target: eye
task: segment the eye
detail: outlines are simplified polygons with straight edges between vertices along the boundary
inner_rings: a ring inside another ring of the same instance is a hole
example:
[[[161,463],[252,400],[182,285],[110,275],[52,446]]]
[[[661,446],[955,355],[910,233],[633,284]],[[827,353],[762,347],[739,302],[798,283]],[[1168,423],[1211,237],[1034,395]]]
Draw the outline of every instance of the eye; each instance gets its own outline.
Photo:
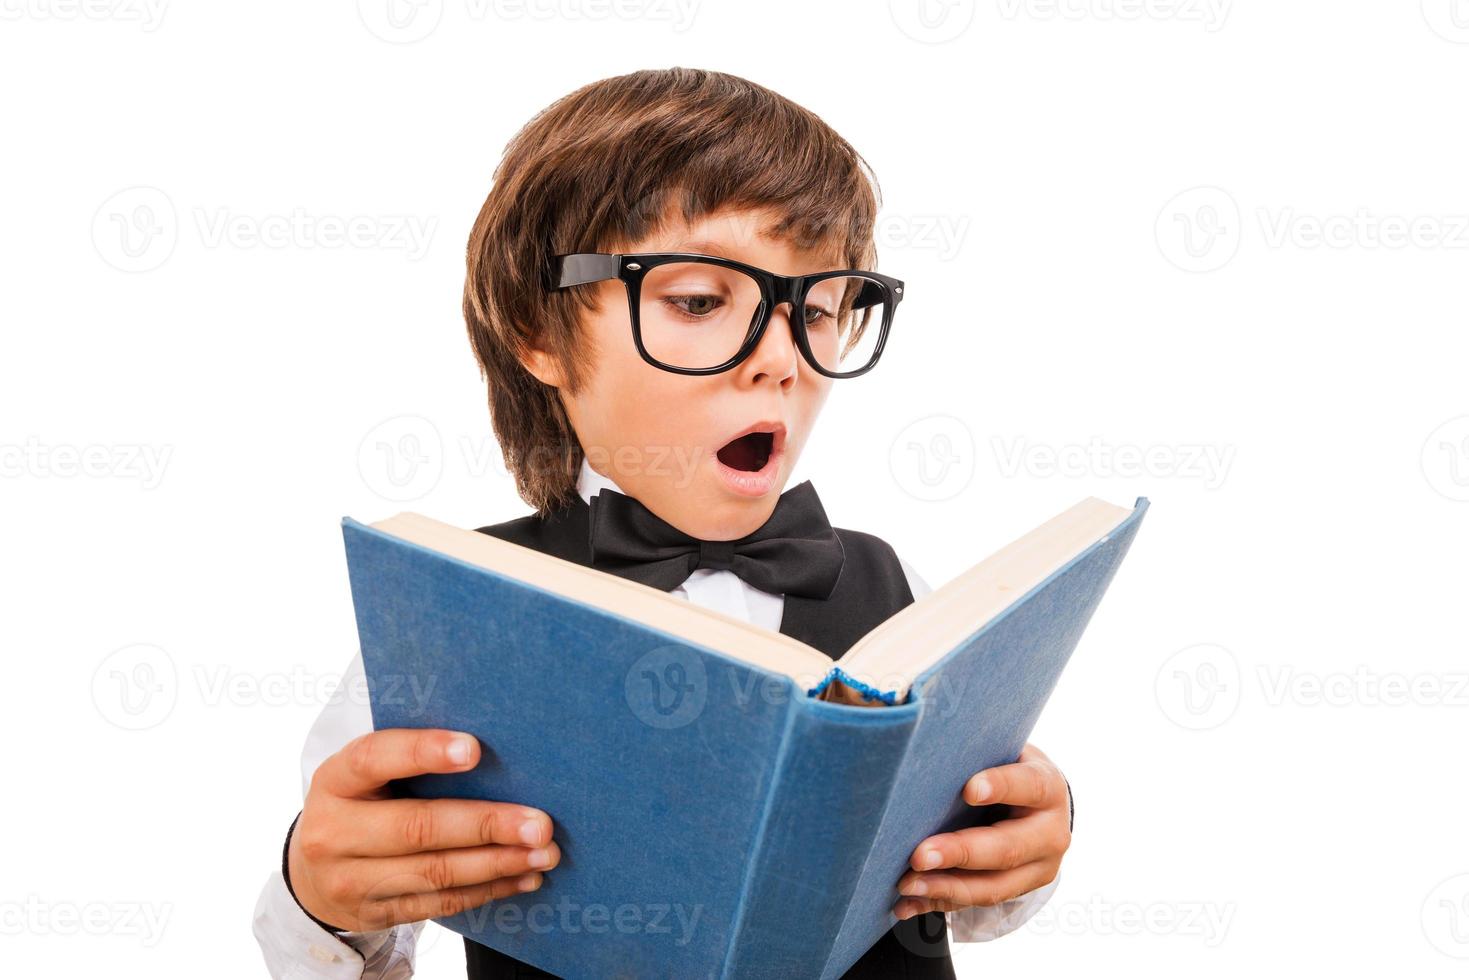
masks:
[[[663,302],[677,311],[689,317],[696,319],[706,318],[715,312],[723,305],[723,301],[720,297],[708,294],[691,294],[687,295],[665,297]]]
[[[835,322],[834,315],[821,306],[808,303],[805,307],[805,317],[807,330],[823,328]]]

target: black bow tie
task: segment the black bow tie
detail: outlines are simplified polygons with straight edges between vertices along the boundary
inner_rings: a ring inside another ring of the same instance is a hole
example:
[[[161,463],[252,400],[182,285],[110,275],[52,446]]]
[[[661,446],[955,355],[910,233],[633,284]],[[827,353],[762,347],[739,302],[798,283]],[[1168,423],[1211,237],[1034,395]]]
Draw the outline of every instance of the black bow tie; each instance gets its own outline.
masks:
[[[750,585],[767,592],[827,599],[834,589],[844,562],[843,546],[827,518],[809,479],[782,494],[770,518],[755,532],[733,541],[704,541],[691,536],[664,521],[636,499],[610,489],[602,489],[590,502],[590,540],[593,565],[601,570],[666,591],[681,585],[696,568],[728,569]]]

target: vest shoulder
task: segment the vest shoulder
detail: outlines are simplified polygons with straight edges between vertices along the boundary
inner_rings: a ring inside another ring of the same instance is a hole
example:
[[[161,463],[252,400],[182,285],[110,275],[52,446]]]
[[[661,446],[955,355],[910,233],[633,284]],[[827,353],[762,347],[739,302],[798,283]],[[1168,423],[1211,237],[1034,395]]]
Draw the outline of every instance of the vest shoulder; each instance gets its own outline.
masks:
[[[908,601],[912,601],[912,590],[906,573],[895,549],[884,539],[874,534],[853,529],[834,527],[849,563],[856,569],[860,569],[868,587],[901,595]]]
[[[529,514],[524,516],[497,523],[476,528],[477,532],[503,539],[514,541],[526,539],[540,529],[543,522],[536,514]]]
[[[543,516],[533,513],[505,521],[476,528],[477,531],[512,543],[583,564],[590,564],[590,548],[588,538],[588,507],[578,498],[579,507],[575,504]]]
[[[846,528],[833,527],[843,544],[844,549],[850,547],[872,556],[891,560],[896,563],[898,559],[895,549],[882,538],[869,532]]]

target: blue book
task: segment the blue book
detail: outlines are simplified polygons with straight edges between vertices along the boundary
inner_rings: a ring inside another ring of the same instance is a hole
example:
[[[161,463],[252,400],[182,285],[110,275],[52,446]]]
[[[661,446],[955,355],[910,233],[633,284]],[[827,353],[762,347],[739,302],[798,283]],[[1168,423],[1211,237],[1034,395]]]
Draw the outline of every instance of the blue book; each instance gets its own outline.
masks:
[[[409,512],[371,525],[342,520],[351,587],[375,728],[430,727],[472,732],[482,743],[482,763],[467,773],[415,777],[396,785],[405,795],[499,800],[534,806],[550,814],[563,858],[538,890],[437,920],[445,927],[562,977],[838,977],[895,924],[896,886],[916,845],[927,836],[978,822],[960,792],[972,773],[1016,760],[1077,641],[1132,542],[1148,505],[1143,497],[1130,510],[1091,498],[1074,506],[881,623],[835,662],[809,645],[637,583]]]

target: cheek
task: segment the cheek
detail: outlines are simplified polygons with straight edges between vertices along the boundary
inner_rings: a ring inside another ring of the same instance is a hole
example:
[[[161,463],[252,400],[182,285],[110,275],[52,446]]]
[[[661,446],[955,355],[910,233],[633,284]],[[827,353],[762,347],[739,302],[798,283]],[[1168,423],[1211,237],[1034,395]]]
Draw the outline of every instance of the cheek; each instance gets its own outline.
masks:
[[[594,327],[598,348],[592,374],[578,399],[578,415],[590,433],[578,433],[591,438],[611,452],[622,446],[640,449],[681,444],[678,437],[686,431],[690,399],[697,396],[699,380],[663,371],[645,362],[637,352],[624,314],[600,317]]]
[[[681,445],[691,417],[690,400],[694,393],[691,386],[679,383],[688,380],[638,361],[627,368],[619,383],[621,391],[620,404],[612,410],[621,421],[620,429],[634,445],[644,448]]]
[[[804,434],[808,434],[814,426],[835,381],[818,375],[814,371],[810,373],[815,376],[815,380],[806,386],[800,398],[799,421]]]

